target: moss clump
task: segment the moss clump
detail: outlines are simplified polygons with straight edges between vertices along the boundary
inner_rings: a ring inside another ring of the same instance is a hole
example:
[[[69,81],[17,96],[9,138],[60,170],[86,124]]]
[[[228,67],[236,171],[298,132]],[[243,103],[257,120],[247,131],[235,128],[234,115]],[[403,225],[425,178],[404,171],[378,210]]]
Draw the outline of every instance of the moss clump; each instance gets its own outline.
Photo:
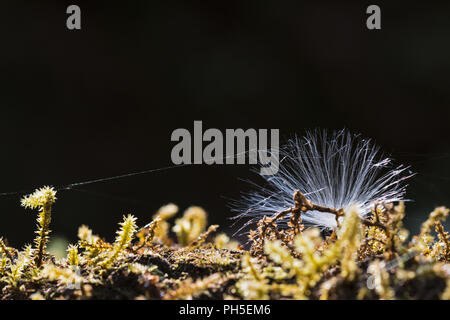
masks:
[[[306,229],[301,222],[301,209],[286,227],[280,228],[275,217],[262,219],[249,237],[252,242],[251,250],[245,250],[237,243],[224,234],[214,235],[218,226],[207,227],[206,211],[198,207],[189,208],[173,227],[177,242],[169,236],[170,225],[167,220],[178,212],[178,207],[172,204],[162,207],[154,216],[154,221],[138,229],[136,218],[131,215],[125,216],[121,223],[114,243],[108,243],[85,225],[78,229],[79,242],[67,247],[67,257],[59,259],[46,252],[51,216],[51,206],[56,200],[54,189],[46,187],[21,200],[24,207],[39,208],[37,236],[34,247],[28,245],[22,251],[9,247],[4,239],[0,239],[0,299],[241,299],[450,299],[450,240],[442,224],[450,210],[443,207],[436,208],[422,226],[420,234],[408,241],[408,233],[402,226],[405,209],[404,204],[381,204],[374,206],[370,219],[360,219],[355,208],[337,212],[339,226],[331,235],[325,236],[316,229]]]

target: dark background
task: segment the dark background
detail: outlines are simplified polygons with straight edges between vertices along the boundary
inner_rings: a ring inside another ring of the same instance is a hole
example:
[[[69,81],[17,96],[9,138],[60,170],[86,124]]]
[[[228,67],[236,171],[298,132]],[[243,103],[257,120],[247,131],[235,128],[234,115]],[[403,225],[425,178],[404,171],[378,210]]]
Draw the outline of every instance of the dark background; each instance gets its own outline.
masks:
[[[282,136],[301,134],[308,128],[321,127],[335,129],[346,127],[376,140],[386,152],[420,174],[411,179],[408,196],[415,201],[407,205],[407,226],[415,230],[436,205],[450,205],[450,146],[448,130],[450,97],[450,4],[425,1],[375,1],[382,8],[382,30],[370,31],[365,27],[367,2],[309,1],[155,1],[14,1],[0,2],[0,127],[1,149],[0,192],[29,191],[46,184],[55,186],[171,165],[171,132],[178,127],[192,130],[194,120],[202,120],[205,128],[279,128]],[[250,186],[239,178],[261,181],[245,166],[200,166],[196,165],[85,186],[79,191],[59,191],[51,226],[53,233],[75,241],[79,224],[87,224],[110,241],[123,214],[134,213],[140,225],[150,222],[153,213],[163,204],[174,202],[184,209],[191,205],[202,205],[209,213],[210,223],[221,223],[221,230],[231,233],[227,198],[239,198],[239,191],[248,191]],[[20,194],[0,196],[0,234],[16,246],[32,241],[36,213],[19,207]],[[82,11],[82,31],[66,30],[66,6],[78,4]]]

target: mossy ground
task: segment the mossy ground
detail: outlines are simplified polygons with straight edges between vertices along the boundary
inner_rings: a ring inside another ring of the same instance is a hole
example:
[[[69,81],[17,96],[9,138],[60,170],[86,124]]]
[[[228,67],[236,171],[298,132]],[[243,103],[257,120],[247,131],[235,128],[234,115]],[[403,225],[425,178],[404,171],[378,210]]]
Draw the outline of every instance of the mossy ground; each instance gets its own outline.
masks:
[[[58,259],[45,251],[46,243],[44,235],[49,235],[48,225],[42,224],[34,247],[29,246],[21,251],[7,246],[6,240],[0,240],[0,299],[268,299],[450,299],[450,274],[448,233],[443,230],[441,223],[450,212],[444,207],[435,209],[424,223],[419,236],[409,237],[401,224],[404,214],[404,205],[377,206],[369,220],[360,219],[353,211],[346,212],[338,229],[327,237],[313,229],[305,229],[301,222],[301,215],[290,222],[286,228],[279,228],[276,220],[266,217],[259,222],[256,230],[250,234],[252,246],[247,251],[224,234],[216,232],[217,226],[207,227],[206,214],[200,207],[191,207],[171,226],[168,220],[176,215],[178,208],[174,205],[163,206],[155,215],[153,222],[139,229],[133,216],[124,217],[114,243],[108,243],[85,226],[80,227],[78,234],[80,239],[77,244],[68,248],[67,258]],[[34,200],[42,218],[44,210],[50,210],[45,196],[54,201],[54,194],[48,194],[44,194],[44,198],[27,198]],[[40,258],[39,249],[44,248]]]

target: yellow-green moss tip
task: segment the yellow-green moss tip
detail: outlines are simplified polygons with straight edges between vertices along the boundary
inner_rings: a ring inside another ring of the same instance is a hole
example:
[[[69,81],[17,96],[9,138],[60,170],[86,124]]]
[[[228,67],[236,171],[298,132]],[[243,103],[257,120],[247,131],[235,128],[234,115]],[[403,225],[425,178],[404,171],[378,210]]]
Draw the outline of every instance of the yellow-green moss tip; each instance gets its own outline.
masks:
[[[121,227],[117,233],[116,239],[112,251],[108,255],[105,260],[100,263],[100,267],[108,268],[112,266],[117,260],[127,247],[129,247],[136,231],[137,227],[136,223],[136,219],[133,215],[124,216],[124,220],[119,224]]]
[[[80,261],[80,259],[78,253],[78,246],[74,245],[69,245],[67,249],[67,263],[72,266],[78,266]]]
[[[37,208],[41,208],[46,205],[52,205],[56,200],[56,192],[53,187],[45,186],[39,189],[38,189],[33,193],[29,195],[25,196],[21,199],[21,205],[26,208],[34,209]]]
[[[187,209],[184,213],[183,217],[175,221],[175,225],[172,230],[174,231],[177,236],[179,245],[185,246],[189,244],[197,238],[205,230],[207,223],[207,213],[200,207],[194,206]]]

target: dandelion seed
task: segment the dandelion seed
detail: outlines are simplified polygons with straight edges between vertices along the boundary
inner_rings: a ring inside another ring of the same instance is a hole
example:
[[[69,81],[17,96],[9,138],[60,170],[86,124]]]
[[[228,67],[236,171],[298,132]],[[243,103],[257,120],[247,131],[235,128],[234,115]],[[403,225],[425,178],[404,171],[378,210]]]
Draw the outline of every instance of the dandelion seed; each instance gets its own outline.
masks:
[[[409,173],[408,167],[401,166],[393,167],[391,159],[384,157],[379,147],[370,140],[364,139],[345,130],[335,131],[330,134],[326,131],[315,130],[307,133],[305,137],[301,138],[296,137],[290,140],[280,151],[280,168],[277,174],[270,176],[261,176],[266,180],[267,186],[261,186],[254,184],[258,188],[254,192],[243,194],[242,199],[231,203],[232,210],[239,213],[236,218],[249,219],[239,230],[243,230],[247,226],[256,222],[264,216],[270,216],[292,207],[292,198],[295,191],[299,190],[314,204],[337,209],[345,209],[352,205],[357,205],[359,215],[364,218],[368,216],[375,203],[387,203],[396,202],[404,199],[406,187],[405,180],[413,175]],[[337,227],[336,216],[332,213],[313,211],[302,212],[302,221],[307,226],[317,227],[322,230],[332,230]],[[280,221],[280,225],[286,225],[290,218],[289,214]]]

